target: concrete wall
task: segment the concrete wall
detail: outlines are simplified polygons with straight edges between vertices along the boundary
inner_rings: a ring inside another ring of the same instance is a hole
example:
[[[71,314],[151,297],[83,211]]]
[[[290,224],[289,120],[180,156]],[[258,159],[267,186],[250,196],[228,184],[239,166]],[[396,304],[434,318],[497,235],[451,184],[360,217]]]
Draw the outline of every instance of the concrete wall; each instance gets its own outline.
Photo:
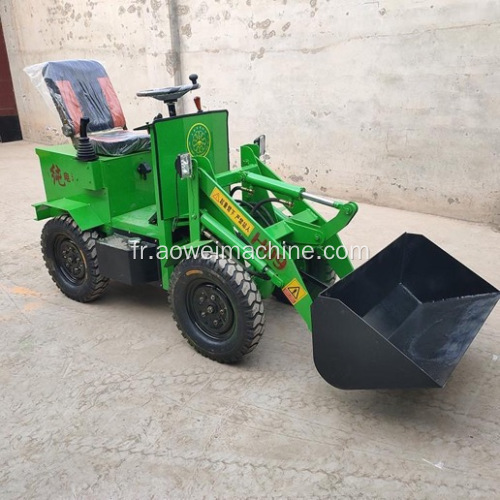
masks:
[[[500,5],[499,1],[445,0],[382,0],[378,1],[344,0],[170,0],[170,4],[163,0],[26,1],[0,0],[1,14],[8,46],[24,136],[34,140],[55,141],[59,124],[55,114],[50,119],[41,100],[21,70],[23,66],[42,60],[71,57],[95,57],[105,62],[132,126],[151,118],[159,106],[134,97],[135,90],[173,83],[196,71],[200,76],[202,102],[208,108],[226,107],[229,111],[232,150],[263,132],[268,135],[269,163],[288,179],[332,196],[473,220],[500,223],[500,170],[497,163],[500,150]]]
[[[118,94],[130,127],[137,126],[154,117],[160,110],[160,105],[149,99],[135,97],[136,91],[154,86],[164,86],[180,80],[179,55],[173,46],[171,37],[169,9],[163,2],[145,1],[128,2],[103,0],[92,1],[36,0],[23,1],[9,0],[0,0],[0,13],[5,35],[24,138],[43,143],[64,142],[68,140],[60,133],[61,126],[59,118],[53,107],[48,108],[23,71],[25,66],[48,60],[75,58],[92,58],[103,62]]]

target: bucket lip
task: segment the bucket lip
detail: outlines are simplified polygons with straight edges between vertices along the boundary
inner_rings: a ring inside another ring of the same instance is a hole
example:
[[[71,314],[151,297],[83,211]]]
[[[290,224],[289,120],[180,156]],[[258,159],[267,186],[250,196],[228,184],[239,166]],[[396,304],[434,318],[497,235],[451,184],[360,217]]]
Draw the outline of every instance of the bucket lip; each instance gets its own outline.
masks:
[[[355,312],[341,300],[337,298],[328,297],[329,300],[334,300],[340,303],[342,307],[348,310],[360,320],[382,340],[388,345],[397,351],[414,366],[437,386],[437,387],[442,388],[445,386],[446,382],[442,385],[435,381],[432,377],[410,358],[396,346],[392,343],[386,338],[363,318]],[[312,326],[313,348],[314,346],[314,314],[311,315],[312,321]],[[314,308],[315,304],[318,300],[319,296],[312,302],[311,309]],[[313,358],[314,356],[314,347],[313,349]]]
[[[436,243],[424,235],[419,233],[405,232],[398,237],[386,245],[374,255],[353,270],[343,278],[339,279],[332,285],[324,289],[318,294],[318,298],[321,296],[325,297],[325,293],[329,290],[336,288],[340,288],[345,279],[349,277],[371,263],[371,261],[388,248],[400,240],[408,239],[408,237],[417,237],[422,238],[437,248],[442,252],[446,253],[449,257],[464,267],[491,288],[491,291],[482,293],[475,294],[473,295],[479,297],[485,295],[496,295],[500,297],[500,289],[493,285],[472,269],[460,261]]]
[[[500,294],[500,289],[495,286],[485,279],[477,272],[469,267],[469,266],[464,264],[446,250],[423,234],[417,233],[408,232],[404,232],[397,238],[392,242],[374,255],[374,257],[391,245],[400,239],[405,238],[405,239],[409,236],[414,236],[423,238],[436,247],[447,254],[453,259],[463,266],[467,268],[470,272],[474,274],[488,285],[494,290],[480,294],[475,294],[475,296],[487,295],[492,294]],[[358,269],[360,268],[371,260],[371,258],[362,264]]]
[[[500,290],[499,290],[492,286],[494,289],[494,291],[453,297],[447,297],[443,299],[432,301],[434,303],[449,301],[454,300],[460,300],[465,299],[470,297],[481,298],[492,297],[496,297],[498,302],[500,298]],[[339,280],[332,285],[326,288],[318,294],[317,298],[313,302],[313,303],[320,298],[332,300],[337,300],[345,304],[342,300],[335,297],[325,295],[326,292],[332,289],[338,285],[343,280]],[[351,312],[355,313],[351,308],[347,306]],[[404,286],[404,283],[400,282],[398,283]],[[430,302],[421,302],[424,303],[432,303]]]

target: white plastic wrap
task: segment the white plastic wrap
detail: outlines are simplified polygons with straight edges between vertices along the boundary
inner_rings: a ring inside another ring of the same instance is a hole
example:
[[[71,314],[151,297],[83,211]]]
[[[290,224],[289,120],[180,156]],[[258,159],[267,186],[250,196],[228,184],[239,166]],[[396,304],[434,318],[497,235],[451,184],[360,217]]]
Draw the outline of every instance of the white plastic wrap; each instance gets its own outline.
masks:
[[[49,107],[55,106],[63,125],[62,129],[65,136],[76,138],[80,132],[80,120],[85,117],[89,119],[88,130],[90,139],[97,153],[110,156],[117,156],[150,149],[150,139],[147,132],[133,132],[126,130],[126,124],[122,109],[114,89],[102,64],[93,60],[66,60],[64,61],[50,61],[30,66],[24,70]]]

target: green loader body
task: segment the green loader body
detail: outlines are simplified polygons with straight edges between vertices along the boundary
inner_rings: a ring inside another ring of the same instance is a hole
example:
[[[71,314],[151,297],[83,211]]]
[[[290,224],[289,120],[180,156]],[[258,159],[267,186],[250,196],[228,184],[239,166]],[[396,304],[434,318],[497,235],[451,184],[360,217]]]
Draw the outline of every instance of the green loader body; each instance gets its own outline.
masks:
[[[285,289],[307,325],[311,328],[311,304],[322,286],[307,287],[301,274],[305,262],[299,262],[302,255],[319,258],[326,246],[336,248],[343,245],[337,233],[349,223],[358,210],[355,203],[332,202],[338,210],[337,216],[328,222],[301,197],[305,189],[284,182],[260,160],[258,144],[241,146],[241,168],[229,169],[228,116],[226,111],[215,111],[158,120],[149,126],[152,142],[152,151],[117,157],[100,157],[91,163],[76,160],[74,147],[68,145],[36,149],[40,160],[47,201],[34,204],[38,220],[68,213],[82,230],[97,229],[104,235],[111,235],[117,231],[129,237],[145,238],[166,249],[176,246],[186,251],[205,245],[210,246],[215,241],[231,247],[241,256],[248,256],[248,261],[264,278],[255,278],[263,298],[268,298],[276,287]],[[209,145],[205,156],[192,156],[193,172],[188,178],[180,178],[174,165],[178,156],[188,151],[188,138],[193,127],[202,130]],[[270,198],[268,193],[287,204],[288,216],[273,204],[266,211],[274,223],[265,227],[248,208]],[[169,291],[171,274],[178,262],[165,254],[159,264],[161,286]],[[346,255],[342,258],[324,260],[340,278],[354,270]],[[236,184],[244,189],[241,204],[229,193]],[[287,259],[286,243],[294,246],[296,260]],[[144,176],[139,173],[143,164],[150,164],[153,170]],[[251,248],[262,257],[253,259]],[[292,294],[287,288],[292,283]],[[149,220],[156,214],[153,224]],[[211,238],[203,236],[206,231]]]
[[[240,147],[240,167],[230,169],[227,110],[212,111],[176,116],[175,101],[185,91],[177,91],[171,100],[172,87],[142,94],[162,99],[169,106],[170,117],[159,117],[141,128],[150,134],[151,149],[114,156],[99,155],[82,162],[73,145],[37,148],[47,200],[34,204],[37,220],[50,219],[42,235],[42,247],[49,271],[62,292],[75,300],[92,301],[102,293],[109,278],[132,284],[153,283],[171,292],[175,318],[184,336],[201,353],[217,361],[234,362],[255,348],[264,328],[263,299],[273,296],[292,305],[312,332],[315,363],[322,376],[333,385],[344,389],[442,387],[499,298],[497,290],[426,239],[417,235],[404,235],[355,272],[338,233],[351,222],[359,209],[354,202],[340,202],[308,193],[305,189],[283,181],[262,160],[262,139]],[[330,206],[334,215],[328,221],[313,208],[311,201]],[[186,92],[198,87],[195,80]]]

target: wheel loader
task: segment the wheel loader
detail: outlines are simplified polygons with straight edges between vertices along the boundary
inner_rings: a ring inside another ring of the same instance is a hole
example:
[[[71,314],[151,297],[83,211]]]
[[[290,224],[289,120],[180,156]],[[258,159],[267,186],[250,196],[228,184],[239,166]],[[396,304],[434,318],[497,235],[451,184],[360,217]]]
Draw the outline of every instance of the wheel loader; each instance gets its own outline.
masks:
[[[166,104],[168,116],[157,115],[151,122],[129,131],[118,99],[104,67],[95,60],[71,60],[42,63],[25,69],[36,84],[55,105],[63,124],[62,131],[73,143],[37,148],[47,200],[34,204],[37,220],[48,219],[41,236],[42,253],[50,276],[68,298],[86,303],[101,297],[111,279],[132,285],[154,283],[169,291],[174,317],[183,336],[199,353],[221,363],[236,363],[256,347],[265,329],[264,300],[272,296],[293,306],[312,334],[314,362],[321,376],[330,384],[341,389],[442,388],[499,299],[499,291],[422,235],[404,234],[356,270],[345,253],[335,252],[344,246],[338,233],[351,222],[358,210],[356,203],[332,200],[283,181],[263,160],[265,136],[240,147],[240,168],[230,168],[227,110],[203,111],[199,97],[194,98],[198,112],[178,115],[175,103],[187,93],[200,88],[197,75],[191,75],[189,84],[137,92],[137,96],[153,98]],[[332,217],[326,220],[313,208],[318,203],[332,209]]]

